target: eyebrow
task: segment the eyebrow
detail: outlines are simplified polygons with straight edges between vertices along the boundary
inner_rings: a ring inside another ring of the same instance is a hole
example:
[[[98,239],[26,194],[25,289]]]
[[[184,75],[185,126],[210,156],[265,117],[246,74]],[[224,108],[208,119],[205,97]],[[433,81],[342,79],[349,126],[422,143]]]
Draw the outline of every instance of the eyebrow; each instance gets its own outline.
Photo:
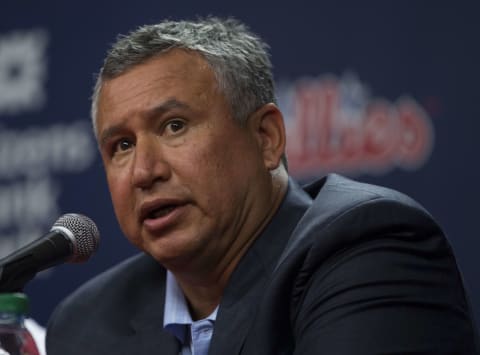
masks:
[[[183,109],[191,109],[191,107],[186,103],[178,100],[174,98],[171,98],[148,110],[144,115],[145,119],[149,120],[160,115],[162,115],[171,110],[180,108]],[[122,131],[128,118],[126,118],[118,124],[109,127],[102,131],[100,135],[99,142],[100,146],[102,146],[113,136]]]

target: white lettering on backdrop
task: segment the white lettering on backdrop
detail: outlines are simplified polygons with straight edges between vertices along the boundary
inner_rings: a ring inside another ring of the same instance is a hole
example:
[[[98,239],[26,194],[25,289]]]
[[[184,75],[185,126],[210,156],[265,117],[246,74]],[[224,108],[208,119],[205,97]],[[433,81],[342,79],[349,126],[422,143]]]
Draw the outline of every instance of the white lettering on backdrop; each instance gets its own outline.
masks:
[[[17,130],[0,128],[0,257],[7,255],[13,251],[45,233],[61,212],[59,206],[58,199],[61,194],[61,184],[55,181],[54,174],[79,173],[86,171],[94,162],[96,155],[96,145],[93,139],[90,127],[86,119],[68,124],[55,124],[43,128],[37,127],[31,127]]]
[[[48,35],[46,31],[42,29],[32,29],[34,30],[16,31],[5,34],[0,34],[0,113],[15,114],[27,111],[42,109],[46,101],[46,95],[45,84],[47,76],[47,66],[46,49],[48,42]]]

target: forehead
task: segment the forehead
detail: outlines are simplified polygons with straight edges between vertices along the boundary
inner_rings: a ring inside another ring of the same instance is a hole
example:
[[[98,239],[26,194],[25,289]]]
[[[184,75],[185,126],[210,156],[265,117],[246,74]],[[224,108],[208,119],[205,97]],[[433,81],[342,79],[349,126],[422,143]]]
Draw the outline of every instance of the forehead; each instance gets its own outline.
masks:
[[[152,104],[151,100],[157,100],[161,97],[180,98],[180,97],[200,100],[217,93],[218,87],[215,75],[209,64],[200,54],[180,49],[174,49],[149,59],[143,63],[136,65],[124,73],[112,79],[105,80],[99,94],[99,116],[114,110],[123,110],[139,102],[144,106]]]

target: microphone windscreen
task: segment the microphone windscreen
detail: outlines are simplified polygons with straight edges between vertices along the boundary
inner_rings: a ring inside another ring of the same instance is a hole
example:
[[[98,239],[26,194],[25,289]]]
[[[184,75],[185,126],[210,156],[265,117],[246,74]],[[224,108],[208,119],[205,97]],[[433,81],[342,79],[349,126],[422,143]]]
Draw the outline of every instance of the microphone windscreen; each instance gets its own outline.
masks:
[[[73,213],[69,213],[63,215],[56,221],[50,231],[58,231],[67,236],[71,241],[74,249],[71,258],[67,261],[75,263],[86,261],[97,250],[99,243],[99,232],[97,227],[93,221],[90,218],[80,214]]]

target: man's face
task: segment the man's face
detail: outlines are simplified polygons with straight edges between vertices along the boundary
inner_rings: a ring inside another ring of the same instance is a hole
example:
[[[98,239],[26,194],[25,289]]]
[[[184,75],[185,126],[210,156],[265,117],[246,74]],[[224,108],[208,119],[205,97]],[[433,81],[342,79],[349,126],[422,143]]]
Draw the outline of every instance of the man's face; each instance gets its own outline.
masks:
[[[135,67],[118,77],[105,82],[100,95],[97,126],[99,143],[116,216],[125,234],[133,244],[149,253],[158,261],[171,268],[180,268],[191,265],[209,268],[230,258],[244,248],[249,237],[260,227],[271,204],[271,177],[266,167],[254,125],[247,123],[244,128],[232,119],[230,109],[223,95],[218,89],[215,77],[211,69],[199,55],[180,50],[173,50]]]

